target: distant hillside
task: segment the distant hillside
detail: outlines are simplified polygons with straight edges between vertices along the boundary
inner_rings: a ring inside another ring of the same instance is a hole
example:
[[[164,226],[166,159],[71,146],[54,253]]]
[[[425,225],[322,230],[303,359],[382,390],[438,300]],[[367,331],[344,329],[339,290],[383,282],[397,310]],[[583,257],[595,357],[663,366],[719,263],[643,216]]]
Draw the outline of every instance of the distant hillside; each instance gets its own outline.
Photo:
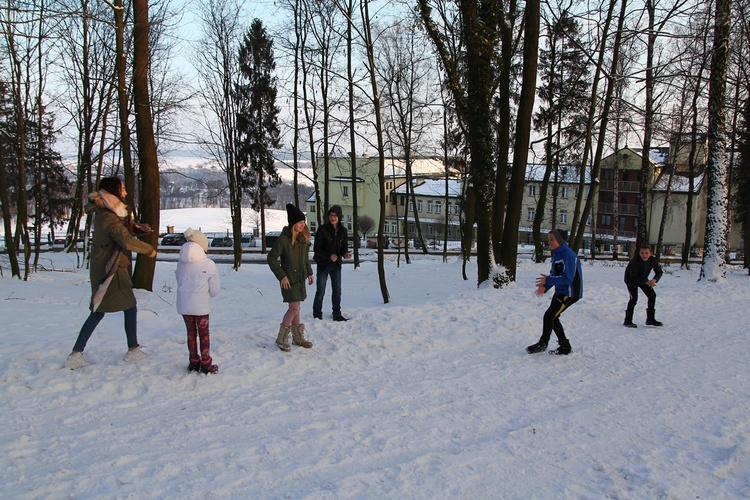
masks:
[[[230,206],[225,173],[209,160],[193,157],[168,157],[161,160],[160,172],[161,210],[185,208],[221,208]],[[282,179],[282,184],[270,190],[271,197],[276,199],[275,205],[270,208],[284,209],[286,203],[294,203],[293,178],[294,170],[278,161],[277,168]],[[299,199],[297,204],[302,204],[313,192],[312,183],[304,176],[309,174],[309,162],[306,162],[299,176]],[[249,207],[249,202],[245,205]]]

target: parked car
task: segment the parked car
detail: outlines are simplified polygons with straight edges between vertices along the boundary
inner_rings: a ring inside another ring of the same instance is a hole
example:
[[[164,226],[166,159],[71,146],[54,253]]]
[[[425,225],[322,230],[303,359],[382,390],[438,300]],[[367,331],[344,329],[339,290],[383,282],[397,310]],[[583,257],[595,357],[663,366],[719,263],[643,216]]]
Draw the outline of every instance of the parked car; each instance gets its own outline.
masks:
[[[278,231],[272,231],[274,232],[270,232],[266,233],[266,248],[272,248],[274,244],[275,244],[282,232]]]
[[[183,233],[170,233],[165,235],[162,239],[160,244],[164,246],[180,246],[187,241]]]
[[[253,247],[257,246],[257,242],[253,236],[242,236],[241,239],[241,247]]]
[[[213,247],[233,247],[233,238],[226,236],[224,237],[217,237],[212,239],[210,246]]]

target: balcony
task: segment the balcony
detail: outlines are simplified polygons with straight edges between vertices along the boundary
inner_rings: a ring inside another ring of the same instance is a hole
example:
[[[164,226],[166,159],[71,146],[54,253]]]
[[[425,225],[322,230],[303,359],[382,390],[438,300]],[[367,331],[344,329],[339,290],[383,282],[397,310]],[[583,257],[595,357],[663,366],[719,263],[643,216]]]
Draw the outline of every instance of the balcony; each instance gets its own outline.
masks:
[[[608,229],[597,228],[594,232],[598,237],[603,236],[614,236],[614,230]],[[618,233],[618,237],[629,238],[633,238],[637,237],[637,233],[635,231],[631,231],[620,230]]]
[[[618,184],[618,192],[631,192],[636,193],[640,192],[640,182],[634,181],[619,181]],[[601,180],[599,190],[602,191],[614,191],[614,180]]]
[[[619,215],[638,215],[638,205],[628,204],[620,204],[618,211]],[[615,203],[599,203],[599,212],[607,214],[614,214]]]

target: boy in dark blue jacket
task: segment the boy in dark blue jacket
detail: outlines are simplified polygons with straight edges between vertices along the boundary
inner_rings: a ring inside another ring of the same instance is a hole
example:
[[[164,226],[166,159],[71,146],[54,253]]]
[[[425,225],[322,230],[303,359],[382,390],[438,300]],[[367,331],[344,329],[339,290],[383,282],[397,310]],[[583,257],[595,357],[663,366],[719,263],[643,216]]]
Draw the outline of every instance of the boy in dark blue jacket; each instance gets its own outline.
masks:
[[[551,354],[566,355],[572,351],[569,341],[565,335],[564,329],[559,319],[562,312],[583,297],[583,280],[580,260],[576,254],[567,244],[567,231],[559,229],[553,229],[548,235],[549,245],[552,251],[551,268],[549,275],[541,275],[536,281],[537,288],[536,295],[541,296],[554,286],[555,291],[550,304],[544,315],[543,322],[543,332],[538,342],[527,347],[527,353],[532,354],[542,352],[546,350],[552,331],[556,334],[559,345],[557,349],[550,351]]]
[[[661,326],[664,324],[655,319],[655,308],[656,294],[653,288],[662,276],[663,272],[661,266],[653,254],[650,244],[641,244],[639,251],[639,255],[634,257],[629,263],[626,269],[624,278],[630,297],[626,311],[624,326],[637,329],[637,325],[633,323],[633,319],[634,309],[638,300],[638,287],[642,290],[648,299],[647,314],[647,319],[646,324],[652,326]],[[652,270],[654,271],[654,277],[649,280],[649,276]]]

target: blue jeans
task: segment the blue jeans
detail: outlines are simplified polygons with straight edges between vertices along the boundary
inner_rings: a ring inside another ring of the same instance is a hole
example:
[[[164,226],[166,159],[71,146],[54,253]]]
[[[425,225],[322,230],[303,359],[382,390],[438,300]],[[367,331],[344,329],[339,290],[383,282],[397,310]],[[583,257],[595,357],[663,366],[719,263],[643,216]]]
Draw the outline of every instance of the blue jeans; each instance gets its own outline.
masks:
[[[106,313],[98,312],[91,312],[89,316],[84,323],[81,329],[77,340],[72,351],[84,352],[83,351],[90,337],[99,323],[103,318]],[[137,335],[137,305],[124,311],[124,323],[128,347],[133,348],[138,346]]]
[[[334,317],[341,315],[341,268],[333,263],[325,267],[317,265],[317,283],[316,292],[313,304],[313,312],[314,316],[322,317],[323,300],[325,295],[326,285],[329,275],[331,279],[332,289],[332,308]]]

